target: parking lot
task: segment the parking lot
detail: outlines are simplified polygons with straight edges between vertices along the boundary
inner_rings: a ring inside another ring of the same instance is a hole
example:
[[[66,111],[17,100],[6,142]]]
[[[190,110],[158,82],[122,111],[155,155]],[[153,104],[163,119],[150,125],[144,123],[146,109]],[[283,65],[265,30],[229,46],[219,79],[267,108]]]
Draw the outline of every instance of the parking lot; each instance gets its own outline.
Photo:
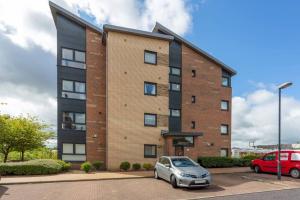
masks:
[[[94,200],[98,199],[111,200],[122,199],[127,200],[137,199],[141,200],[146,199],[193,199],[218,196],[222,196],[249,193],[285,189],[300,188],[300,180],[296,180],[289,177],[283,177],[281,182],[276,182],[276,175],[247,173],[234,173],[232,174],[218,174],[213,176],[213,185],[208,188],[198,189],[173,189],[170,184],[162,180],[158,180],[150,178],[114,180],[92,181],[69,182],[51,183],[30,184],[12,185],[0,186],[0,191],[1,199],[16,200],[28,199],[33,200],[48,200],[77,199]]]

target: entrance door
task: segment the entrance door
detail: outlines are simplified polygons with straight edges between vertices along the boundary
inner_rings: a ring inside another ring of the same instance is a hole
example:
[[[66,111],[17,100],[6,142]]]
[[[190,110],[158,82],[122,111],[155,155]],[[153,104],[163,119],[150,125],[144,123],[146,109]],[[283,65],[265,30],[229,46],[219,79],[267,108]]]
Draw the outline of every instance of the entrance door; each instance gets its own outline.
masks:
[[[175,146],[175,156],[184,156],[184,146]]]

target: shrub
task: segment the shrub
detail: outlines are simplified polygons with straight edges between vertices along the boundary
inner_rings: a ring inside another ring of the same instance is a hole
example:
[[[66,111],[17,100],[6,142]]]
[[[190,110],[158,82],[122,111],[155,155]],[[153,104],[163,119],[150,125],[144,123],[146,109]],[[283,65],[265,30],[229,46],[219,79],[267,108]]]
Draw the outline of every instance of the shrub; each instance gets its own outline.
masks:
[[[141,164],[137,163],[134,163],[132,166],[133,169],[135,170],[139,170],[141,168]]]
[[[93,167],[97,170],[100,170],[104,165],[103,161],[95,161],[92,163]]]
[[[153,169],[153,165],[149,163],[144,163],[143,166],[144,169],[147,170]]]
[[[71,163],[66,162],[61,160],[57,160],[57,161],[62,167],[62,171],[68,171],[71,167]]]
[[[90,162],[85,162],[81,164],[81,170],[85,171],[87,173],[91,170],[92,166]]]
[[[128,161],[124,161],[126,162],[122,162],[120,165],[120,169],[126,171],[129,169],[130,169],[131,165]]]
[[[38,160],[34,160],[22,162],[5,163],[1,163],[0,166],[0,174],[5,175],[36,175],[51,174],[55,174],[61,172],[63,169],[62,165],[57,160],[39,159]]]
[[[218,168],[227,167],[241,167],[250,166],[251,162],[252,159],[238,158],[220,157],[199,157],[198,160],[198,162],[201,166],[209,168],[213,168],[220,167]]]

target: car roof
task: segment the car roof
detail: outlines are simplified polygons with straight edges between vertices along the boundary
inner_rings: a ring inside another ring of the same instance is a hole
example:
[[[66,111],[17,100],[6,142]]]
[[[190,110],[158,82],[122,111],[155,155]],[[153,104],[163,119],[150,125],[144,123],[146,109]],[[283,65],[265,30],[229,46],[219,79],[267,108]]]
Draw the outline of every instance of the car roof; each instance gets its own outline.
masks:
[[[186,158],[191,159],[189,157],[185,156],[162,156],[159,158],[168,158],[172,159],[177,158]]]
[[[300,150],[294,150],[286,149],[284,150],[279,151],[282,152],[296,152],[300,153]],[[278,151],[279,150],[275,151],[268,152],[271,153],[277,153]],[[268,154],[268,153],[267,152],[267,154]]]

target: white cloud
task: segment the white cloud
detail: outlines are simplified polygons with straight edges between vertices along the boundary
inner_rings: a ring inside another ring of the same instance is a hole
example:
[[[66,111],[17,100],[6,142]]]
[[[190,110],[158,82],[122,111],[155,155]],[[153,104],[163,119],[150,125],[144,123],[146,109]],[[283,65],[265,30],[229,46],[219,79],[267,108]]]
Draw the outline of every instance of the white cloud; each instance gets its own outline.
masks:
[[[271,90],[263,89],[259,89],[243,97],[233,97],[233,132],[232,134],[233,146],[247,146],[250,141],[255,141],[255,145],[260,144],[277,144],[278,132],[278,94]],[[300,101],[288,96],[283,96],[282,103],[282,141],[285,143],[296,143],[300,141],[300,128],[298,124],[300,120]]]

